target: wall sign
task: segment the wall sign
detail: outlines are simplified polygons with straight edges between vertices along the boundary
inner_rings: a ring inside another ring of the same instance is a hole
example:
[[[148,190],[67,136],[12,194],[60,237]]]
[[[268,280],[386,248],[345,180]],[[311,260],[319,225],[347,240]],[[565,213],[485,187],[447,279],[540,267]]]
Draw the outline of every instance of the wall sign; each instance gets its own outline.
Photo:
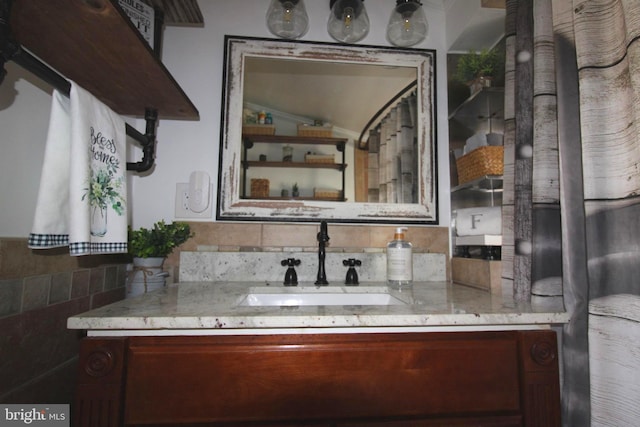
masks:
[[[154,47],[154,8],[148,5],[139,0],[119,0],[119,4],[146,41],[147,41],[153,50]]]

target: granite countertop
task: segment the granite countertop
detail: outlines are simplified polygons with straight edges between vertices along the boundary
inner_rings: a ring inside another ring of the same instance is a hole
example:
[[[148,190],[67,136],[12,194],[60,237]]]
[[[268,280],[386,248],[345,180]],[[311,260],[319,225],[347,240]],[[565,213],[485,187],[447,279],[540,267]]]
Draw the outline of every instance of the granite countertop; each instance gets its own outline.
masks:
[[[569,316],[564,309],[561,298],[533,299],[531,303],[514,303],[511,298],[503,298],[481,290],[445,282],[417,282],[409,290],[398,291],[388,288],[382,283],[361,283],[359,287],[333,287],[340,292],[386,292],[406,303],[398,305],[333,305],[256,307],[241,305],[250,289],[258,286],[263,292],[322,293],[326,288],[303,283],[296,287],[285,287],[281,284],[246,282],[185,282],[125,300],[68,318],[68,328],[89,330],[89,335],[158,334],[165,335],[231,333],[266,333],[266,331],[284,330],[367,331],[384,330],[388,328],[424,328],[436,330],[443,327],[457,329],[468,327],[477,329],[539,327],[568,322]]]

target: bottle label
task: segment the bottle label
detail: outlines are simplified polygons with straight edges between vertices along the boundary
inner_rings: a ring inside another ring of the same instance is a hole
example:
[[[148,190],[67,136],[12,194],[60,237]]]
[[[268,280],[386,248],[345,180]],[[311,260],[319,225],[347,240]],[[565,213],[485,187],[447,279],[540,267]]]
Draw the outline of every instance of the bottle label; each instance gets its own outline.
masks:
[[[405,248],[387,248],[387,275],[389,280],[412,281],[412,250]]]

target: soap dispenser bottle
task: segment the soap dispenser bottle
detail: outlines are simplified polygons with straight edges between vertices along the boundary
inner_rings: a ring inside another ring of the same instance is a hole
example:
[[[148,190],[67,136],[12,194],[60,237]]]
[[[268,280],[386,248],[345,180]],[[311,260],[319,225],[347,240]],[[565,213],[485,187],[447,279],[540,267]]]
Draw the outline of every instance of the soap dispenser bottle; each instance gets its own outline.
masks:
[[[394,238],[387,246],[387,279],[388,285],[397,288],[405,288],[412,286],[413,277],[412,254],[412,247],[411,243],[405,240],[405,235],[406,227],[397,227]]]

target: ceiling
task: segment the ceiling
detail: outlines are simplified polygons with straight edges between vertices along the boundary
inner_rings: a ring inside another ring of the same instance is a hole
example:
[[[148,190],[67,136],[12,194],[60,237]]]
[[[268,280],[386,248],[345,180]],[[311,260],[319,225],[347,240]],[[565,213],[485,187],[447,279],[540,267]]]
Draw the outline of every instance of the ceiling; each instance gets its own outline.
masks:
[[[494,46],[501,39],[504,32],[505,0],[430,0],[429,2],[425,1],[425,7],[429,7],[429,3],[436,3],[441,2],[447,15],[447,36],[448,52],[453,53],[462,53],[471,50]],[[197,0],[141,0],[144,2],[163,12],[166,25],[183,25],[204,26],[204,19]]]
[[[505,0],[442,0],[446,14],[448,53],[465,53],[493,47],[504,37]]]
[[[429,3],[436,4],[441,1],[444,8],[447,12],[447,36],[449,52],[464,52],[475,49],[494,46],[501,38],[504,32],[505,0],[430,0],[425,2],[425,7],[429,7]],[[166,25],[187,25],[200,26],[204,25],[204,20],[198,4],[197,0],[141,0],[163,12]]]
[[[198,5],[197,0],[141,0],[145,3],[163,12],[165,25],[204,26],[204,20],[202,14]]]

